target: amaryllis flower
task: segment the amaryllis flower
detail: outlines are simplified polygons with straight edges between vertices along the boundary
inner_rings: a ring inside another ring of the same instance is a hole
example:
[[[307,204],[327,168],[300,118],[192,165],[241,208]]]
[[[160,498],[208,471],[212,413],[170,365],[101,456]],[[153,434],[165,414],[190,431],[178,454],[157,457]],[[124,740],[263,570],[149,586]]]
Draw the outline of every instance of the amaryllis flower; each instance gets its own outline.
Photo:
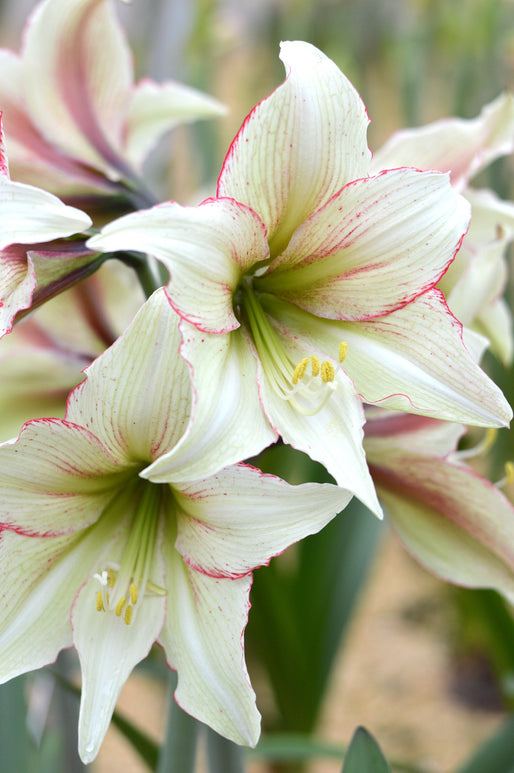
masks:
[[[190,421],[195,402],[188,365],[179,355],[180,338],[176,315],[160,290],[142,308],[124,335],[86,370],[87,379],[70,394],[65,419],[38,419],[25,424],[17,439],[0,445],[0,571],[2,591],[0,606],[0,681],[52,662],[62,647],[76,646],[82,669],[82,694],[79,727],[79,752],[85,763],[94,759],[106,731],[117,697],[128,675],[156,640],[163,646],[169,665],[178,671],[177,702],[187,711],[236,742],[255,745],[259,734],[259,715],[244,663],[242,637],[248,614],[251,570],[305,535],[317,531],[349,502],[350,494],[333,485],[307,484],[295,487],[246,465],[231,466],[206,477],[195,475],[198,467],[210,470],[216,465],[215,453]],[[177,471],[163,484],[154,482],[149,465],[176,445]],[[195,461],[195,474],[189,476],[188,451]]]
[[[21,55],[6,49],[0,51],[0,106],[4,111],[9,153],[16,178],[48,188],[60,195],[92,192],[122,193],[121,181],[130,186],[145,157],[164,133],[177,124],[222,114],[224,110],[217,101],[195,90],[174,82],[157,84],[147,79],[134,85],[132,56],[110,0],[44,0],[37,7],[26,27]]]
[[[473,588],[494,588],[514,604],[514,507],[498,488],[465,464],[465,454],[454,451],[458,441],[465,430],[462,426],[420,417],[384,411],[368,415],[364,445],[378,495],[392,526],[409,552],[426,568],[446,581]]]
[[[497,158],[511,153],[514,149],[514,96],[505,93],[483,108],[479,116],[470,120],[453,118],[445,119],[417,128],[397,131],[373,156],[370,169],[376,171],[393,166],[411,165],[423,169],[435,169],[450,173],[452,185],[467,198],[472,207],[472,218],[470,226],[455,260],[437,285],[444,293],[451,310],[463,324],[487,336],[490,341],[492,350],[507,364],[512,360],[514,346],[511,313],[502,296],[507,280],[506,250],[514,235],[514,203],[500,200],[490,189],[475,190],[469,186],[469,180]]]
[[[151,253],[166,264],[172,276],[167,291],[183,322],[185,356],[192,364],[197,388],[217,392],[230,405],[232,394],[245,393],[247,403],[261,403],[263,420],[287,442],[323,463],[340,485],[352,491],[378,513],[379,509],[362,450],[363,401],[477,424],[503,424],[512,414],[500,392],[477,366],[463,345],[461,328],[435,286],[451,262],[469,222],[469,204],[453,190],[446,175],[403,168],[368,176],[370,155],[366,142],[367,114],[358,94],[332,61],[307,42],[282,43],[281,55],[288,73],[284,83],[250,113],[228,151],[218,183],[218,196],[195,208],[169,203],[115,220],[87,243],[92,249],[113,250],[133,249]],[[246,455],[246,442],[253,438],[243,410],[232,409],[231,445],[219,453]],[[166,473],[169,457],[155,463],[154,472]],[[226,372],[234,373],[229,385]]]
[[[66,205],[53,195],[39,188],[11,180],[5,151],[0,112],[0,337],[11,330],[17,313],[38,303],[94,270],[99,260],[85,245],[86,237],[64,242],[64,238],[86,231],[91,226],[91,220],[87,214],[75,208]]]

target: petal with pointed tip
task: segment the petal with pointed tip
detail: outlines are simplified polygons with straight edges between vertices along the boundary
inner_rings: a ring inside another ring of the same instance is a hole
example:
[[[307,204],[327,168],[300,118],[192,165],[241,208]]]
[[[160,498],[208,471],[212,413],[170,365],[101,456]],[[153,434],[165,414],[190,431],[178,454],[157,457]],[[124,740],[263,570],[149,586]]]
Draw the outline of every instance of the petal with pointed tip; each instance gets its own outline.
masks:
[[[147,79],[137,85],[133,90],[126,120],[125,156],[136,166],[140,166],[146,156],[163,134],[177,125],[207,118],[218,117],[226,113],[224,106],[213,98],[197,90],[176,82],[168,82],[159,84]]]
[[[402,130],[394,134],[374,155],[371,165],[373,171],[400,166],[414,166],[421,169],[433,169],[451,173],[452,184],[462,189],[468,180],[497,157],[510,153],[514,148],[514,98],[510,93],[505,93],[484,107],[479,116],[470,120],[455,118],[441,120],[419,128]]]
[[[88,247],[106,252],[127,249],[148,252],[165,264],[171,275],[168,291],[171,300],[179,314],[202,330],[214,333],[223,333],[237,328],[239,324],[233,310],[233,295],[243,274],[256,263],[269,257],[266,233],[262,222],[249,208],[229,199],[208,199],[197,207],[184,207],[172,202],[159,205],[152,209],[127,215],[107,225],[101,233],[88,241]]]
[[[272,255],[279,254],[286,246],[292,233],[297,227],[350,181],[366,175],[370,156],[366,141],[368,118],[363,104],[355,89],[332,61],[308,42],[282,42],[280,56],[285,65],[287,74],[285,82],[253,109],[243,124],[227,154],[218,184],[218,195],[231,197],[251,207],[263,220],[268,230]]]
[[[168,611],[159,642],[164,647],[168,663],[178,674],[178,686],[174,696],[181,708],[236,743],[255,747],[260,733],[260,716],[255,705],[255,695],[251,686],[244,661],[243,634],[247,622],[249,607],[250,575],[234,580],[211,578],[187,566],[175,550],[169,547],[164,554],[166,566],[166,586],[168,590]],[[169,538],[163,545],[173,545]]]
[[[223,470],[208,479],[173,488],[177,506],[178,537],[175,546],[191,567],[211,576],[233,578],[244,575],[261,565],[268,564],[272,557],[284,551],[286,547],[308,535],[317,532],[346,506],[352,497],[351,493],[331,484],[307,483],[293,487],[275,476],[265,474],[250,466],[238,465]]]

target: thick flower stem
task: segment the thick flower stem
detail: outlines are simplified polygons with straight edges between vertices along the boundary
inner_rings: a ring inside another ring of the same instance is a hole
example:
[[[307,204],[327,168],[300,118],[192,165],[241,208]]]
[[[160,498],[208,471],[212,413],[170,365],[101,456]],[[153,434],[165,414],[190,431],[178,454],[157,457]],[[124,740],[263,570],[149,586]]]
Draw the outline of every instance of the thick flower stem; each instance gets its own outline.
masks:
[[[228,740],[209,728],[207,728],[207,760],[209,773],[245,773],[246,768],[243,749],[239,746]]]
[[[170,697],[166,732],[166,736],[162,746],[156,773],[175,773],[175,771],[182,773],[194,773],[195,766],[198,731],[201,726],[199,722],[182,710],[175,701],[173,695],[177,682],[177,674],[172,672],[170,682]]]

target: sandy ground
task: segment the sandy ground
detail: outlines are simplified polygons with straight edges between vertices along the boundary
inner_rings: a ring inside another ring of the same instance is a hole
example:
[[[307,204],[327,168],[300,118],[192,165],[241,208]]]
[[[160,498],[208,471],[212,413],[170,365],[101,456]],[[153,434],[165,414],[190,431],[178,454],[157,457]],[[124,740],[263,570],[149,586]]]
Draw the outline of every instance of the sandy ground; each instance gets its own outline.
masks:
[[[364,593],[347,642],[340,655],[328,693],[318,735],[325,740],[346,745],[357,725],[364,725],[374,734],[388,757],[422,765],[429,773],[451,773],[502,720],[501,711],[479,705],[479,699],[471,706],[458,699],[452,687],[455,681],[455,668],[449,645],[448,624],[443,586],[415,564],[392,537],[384,543]],[[120,698],[119,709],[156,739],[163,733],[165,714],[165,696],[160,686],[135,673],[126,685]],[[92,772],[99,773],[147,773],[145,766],[115,729],[111,728]],[[311,764],[311,773],[340,773],[341,762],[318,760]],[[264,773],[267,768],[252,761],[248,773]]]

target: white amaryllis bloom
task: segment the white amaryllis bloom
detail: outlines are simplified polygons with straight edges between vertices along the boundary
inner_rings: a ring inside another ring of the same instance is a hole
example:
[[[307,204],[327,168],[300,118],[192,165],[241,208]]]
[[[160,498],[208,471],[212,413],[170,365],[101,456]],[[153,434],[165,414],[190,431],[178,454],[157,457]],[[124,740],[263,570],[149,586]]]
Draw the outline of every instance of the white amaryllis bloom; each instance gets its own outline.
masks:
[[[5,148],[0,112],[0,337],[12,329],[14,319],[19,311],[31,308],[35,293],[51,293],[64,277],[79,276],[88,272],[90,265],[96,263],[96,256],[85,247],[85,238],[70,242],[53,242],[86,231],[91,225],[91,219],[87,214],[73,207],[66,205],[53,195],[42,189],[11,180]]]
[[[196,388],[245,396],[231,412],[231,445],[224,450],[228,462],[232,453],[248,456],[246,444],[251,437],[244,412],[250,404],[262,405],[262,419],[287,442],[324,464],[340,485],[351,490],[375,512],[380,512],[362,449],[363,400],[403,410],[480,424],[504,424],[512,414],[500,392],[477,366],[462,343],[462,330],[435,286],[451,262],[469,222],[469,204],[453,190],[446,175],[401,168],[368,177],[370,154],[366,143],[367,113],[356,91],[332,61],[308,43],[282,43],[281,56],[287,68],[287,80],[250,113],[228,151],[218,183],[218,196],[194,208],[168,203],[115,220],[87,243],[94,250],[132,249],[150,253],[165,263],[171,274],[168,290],[172,303],[184,320],[184,354],[193,366]],[[153,470],[166,475],[173,456],[156,461]]]
[[[514,149],[514,99],[513,94],[505,93],[483,108],[479,116],[470,120],[453,118],[445,119],[417,128],[397,131],[373,156],[371,167],[375,172],[394,166],[412,165],[422,169],[435,169],[450,173],[452,185],[467,198],[472,207],[472,218],[470,226],[455,260],[437,285],[445,294],[450,309],[462,323],[487,336],[494,352],[507,364],[511,362],[514,349],[511,312],[501,296],[507,281],[506,249],[514,237],[514,203],[500,200],[491,190],[473,190],[468,185],[470,179],[498,157],[512,153]]]
[[[393,528],[409,552],[426,568],[446,581],[467,587],[496,589],[514,605],[514,507],[498,488],[465,464],[463,454],[454,451],[459,438],[465,431],[462,426],[420,417],[385,412],[368,416],[364,445],[377,492]]]
[[[223,114],[224,108],[213,98],[175,82],[157,84],[146,78],[135,85],[132,56],[110,0],[45,0],[37,6],[25,29],[21,54],[5,49],[0,50],[0,106],[4,109],[9,152],[15,176],[19,179],[49,188],[61,195],[94,190],[106,192],[116,191],[119,179],[131,180],[148,153],[164,133],[178,124]]]
[[[2,590],[0,608],[0,681],[53,662],[60,649],[74,645],[80,657],[83,684],[79,725],[79,752],[85,763],[93,760],[103,739],[119,693],[128,675],[156,640],[163,646],[169,665],[178,671],[177,702],[188,712],[236,742],[255,746],[259,733],[259,715],[245,666],[242,638],[248,615],[251,571],[295,541],[321,528],[350,501],[350,494],[333,485],[307,484],[295,487],[246,465],[231,466],[205,478],[196,474],[203,458],[208,471],[216,465],[215,449],[205,446],[203,428],[198,431],[190,420],[195,400],[188,367],[179,354],[178,319],[161,289],[143,307],[122,337],[86,370],[87,379],[70,394],[65,419],[41,419],[27,422],[17,439],[0,445],[0,575]],[[189,477],[187,458],[182,459],[182,470],[164,482],[154,482],[149,465],[181,442],[193,453],[195,473]],[[213,416],[216,406],[213,396],[209,408]]]

